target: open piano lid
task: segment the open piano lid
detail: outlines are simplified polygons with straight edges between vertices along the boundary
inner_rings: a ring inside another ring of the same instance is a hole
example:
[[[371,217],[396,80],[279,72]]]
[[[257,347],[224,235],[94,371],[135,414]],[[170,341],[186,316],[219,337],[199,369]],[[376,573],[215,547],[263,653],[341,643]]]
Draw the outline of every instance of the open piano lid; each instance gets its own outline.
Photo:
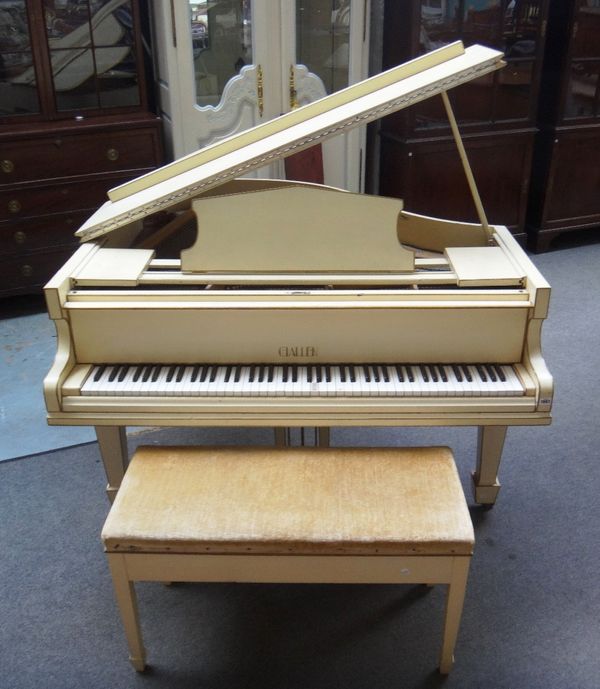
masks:
[[[271,160],[284,157],[357,126],[362,125],[505,66],[500,52],[477,44],[466,49],[461,42],[455,42],[264,123],[225,139],[109,191],[109,199],[75,234],[84,241],[101,236],[160,210],[164,210],[266,164]]]

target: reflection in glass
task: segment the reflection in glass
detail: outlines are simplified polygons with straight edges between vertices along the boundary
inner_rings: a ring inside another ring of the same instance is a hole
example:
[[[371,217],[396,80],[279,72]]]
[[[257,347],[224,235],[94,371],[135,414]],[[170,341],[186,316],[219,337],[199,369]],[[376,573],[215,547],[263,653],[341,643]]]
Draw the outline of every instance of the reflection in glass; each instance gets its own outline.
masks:
[[[100,107],[105,108],[136,106],[140,105],[140,96],[137,81],[137,71],[134,51],[129,48],[99,48],[96,52],[97,63],[116,65],[99,72],[98,81],[99,89]],[[126,50],[125,54],[120,54],[118,63],[115,63],[115,50]]]
[[[133,20],[130,0],[69,0],[59,3],[54,0],[45,0],[45,17],[57,111],[96,109],[100,107],[139,105],[139,92],[132,49],[133,41]]]
[[[252,63],[252,41],[251,4],[250,0],[223,0],[219,2],[190,2],[190,26],[192,41],[194,65],[196,101],[200,106],[218,106],[226,85],[232,77],[236,76],[244,66]]]
[[[533,61],[518,61],[509,61],[506,67],[499,72],[497,77],[498,85],[498,93],[495,112],[496,119],[520,119],[529,117],[530,107],[530,93],[533,77]]]
[[[578,61],[572,63],[565,112],[565,116],[569,118],[575,118],[590,117],[596,115],[598,112],[600,61]]]
[[[420,52],[427,52],[457,40],[462,40],[466,46],[478,43],[502,50],[508,66],[495,75],[490,75],[460,87],[453,92],[454,109],[458,120],[464,123],[490,122],[505,120],[528,119],[530,112],[531,86],[533,79],[533,64],[538,48],[538,38],[540,30],[540,0],[421,0]],[[442,105],[434,100],[430,103],[426,101],[416,106],[417,128],[447,127],[448,123]]]
[[[578,8],[576,13],[577,29],[573,36],[572,47],[572,58],[600,58],[600,41],[598,37],[598,33],[600,26],[600,0],[577,0],[576,4]]]
[[[296,60],[298,64],[303,64],[313,73],[320,77],[328,94],[348,86],[350,27],[350,0],[301,0],[296,3]]]
[[[12,0],[8,3],[0,3],[0,117],[24,114],[30,114],[39,112],[39,105],[36,88],[36,80],[30,47],[30,38],[27,13],[25,0]]]

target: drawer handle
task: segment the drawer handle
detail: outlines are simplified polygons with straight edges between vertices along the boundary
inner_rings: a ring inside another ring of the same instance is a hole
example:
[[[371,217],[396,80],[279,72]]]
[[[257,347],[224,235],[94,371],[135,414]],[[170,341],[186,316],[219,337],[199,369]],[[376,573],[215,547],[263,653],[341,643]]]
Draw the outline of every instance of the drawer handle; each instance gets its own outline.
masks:
[[[119,157],[119,151],[115,148],[109,148],[106,153],[108,160],[112,161],[116,161]]]
[[[0,166],[3,172],[8,174],[9,173],[13,172],[14,168],[14,164],[12,160],[5,159],[1,161]]]
[[[16,231],[13,236],[15,243],[20,244],[24,244],[26,241],[27,237],[25,232],[23,231]]]
[[[22,207],[20,202],[16,199],[11,199],[8,204],[8,208],[9,212],[13,213],[17,213],[20,212]]]
[[[24,264],[21,268],[21,272],[22,276],[27,278],[32,276],[33,274],[33,270],[32,266],[28,264]]]

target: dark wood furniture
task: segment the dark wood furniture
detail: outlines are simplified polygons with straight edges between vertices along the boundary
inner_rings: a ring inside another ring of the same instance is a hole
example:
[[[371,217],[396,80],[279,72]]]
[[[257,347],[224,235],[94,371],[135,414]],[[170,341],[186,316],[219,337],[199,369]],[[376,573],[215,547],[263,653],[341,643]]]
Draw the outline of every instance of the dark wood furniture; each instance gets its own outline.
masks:
[[[551,4],[548,26],[548,48],[546,52],[539,113],[540,129],[535,151],[531,195],[527,224],[529,247],[536,251],[546,250],[557,236],[569,231],[600,227],[600,2],[596,0],[571,0]]]
[[[138,0],[98,0],[57,2],[53,0],[15,0],[0,6],[0,296],[37,292],[74,249],[73,231],[106,199],[107,189],[162,164],[160,121],[147,108]]]
[[[479,43],[504,51],[508,65],[505,69],[455,89],[449,94],[488,218],[490,222],[507,225],[522,242],[525,238],[525,222],[536,120],[537,99],[540,82],[547,0],[481,2],[461,0],[388,0],[385,5],[383,67],[388,68],[417,55],[455,40],[461,40],[467,45]],[[477,214],[467,186],[443,106],[442,99],[428,100],[382,121],[380,133],[380,161],[379,192],[383,195],[403,197],[407,209],[418,213],[466,221],[478,221]]]

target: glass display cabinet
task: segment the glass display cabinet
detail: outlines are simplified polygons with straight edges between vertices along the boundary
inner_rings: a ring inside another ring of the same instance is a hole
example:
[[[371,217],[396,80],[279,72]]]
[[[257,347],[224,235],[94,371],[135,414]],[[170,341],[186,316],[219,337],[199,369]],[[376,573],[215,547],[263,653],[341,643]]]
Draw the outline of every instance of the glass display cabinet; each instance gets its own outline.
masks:
[[[138,2],[134,0],[5,0],[0,3],[0,295],[19,294],[37,291],[70,254],[74,243],[73,231],[104,201],[109,188],[156,167],[162,160],[159,120],[148,110]]]
[[[548,26],[548,50],[545,58],[540,105],[540,132],[535,150],[531,197],[527,225],[529,246],[536,251],[546,250],[557,236],[567,231],[597,228],[600,222],[600,0],[573,0],[563,3],[552,3]]]
[[[548,2],[544,0],[388,0],[385,5],[383,52],[384,69],[423,53],[460,39],[466,46],[478,43],[503,51],[507,64],[506,68],[453,90],[449,95],[490,223],[506,224],[521,241],[525,240],[525,219],[531,167]],[[477,216],[451,135],[442,99],[431,99],[383,120],[380,129],[380,194],[404,198],[407,208],[414,212],[466,221],[477,221]]]

